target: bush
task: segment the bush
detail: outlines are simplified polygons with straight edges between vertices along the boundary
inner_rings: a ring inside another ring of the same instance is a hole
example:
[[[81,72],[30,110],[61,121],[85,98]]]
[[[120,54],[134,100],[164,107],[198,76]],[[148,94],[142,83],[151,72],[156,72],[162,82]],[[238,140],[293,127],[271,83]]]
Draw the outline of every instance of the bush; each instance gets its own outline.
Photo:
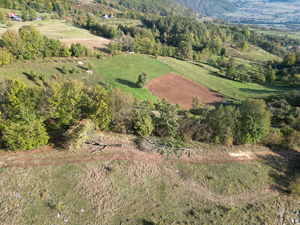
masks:
[[[290,147],[297,145],[299,142],[299,136],[297,132],[297,131],[292,128],[288,126],[284,126],[286,127],[283,127],[281,131],[282,131],[283,140],[282,144],[285,146]]]
[[[34,70],[32,70],[31,69],[30,74],[32,78],[33,80],[34,78],[34,80],[38,78],[38,76]]]
[[[95,124],[89,119],[85,119],[80,122],[75,126],[71,126],[67,131],[65,134],[66,146],[69,149],[76,149],[78,148],[87,142],[87,141],[92,140],[96,138],[97,132]]]
[[[67,70],[68,72],[66,65],[63,65],[62,69],[63,73],[67,74]]]
[[[72,68],[72,69],[71,73],[74,74],[77,72],[75,68]]]
[[[41,74],[40,76],[40,80],[45,81],[46,79],[46,75],[45,74]]]
[[[265,145],[278,145],[280,144],[282,140],[281,133],[279,129],[271,129],[269,134],[265,137],[263,138],[261,142]]]
[[[292,195],[296,195],[300,196],[300,176],[298,175],[296,175],[293,182],[292,183],[289,187],[288,189],[289,191]]]

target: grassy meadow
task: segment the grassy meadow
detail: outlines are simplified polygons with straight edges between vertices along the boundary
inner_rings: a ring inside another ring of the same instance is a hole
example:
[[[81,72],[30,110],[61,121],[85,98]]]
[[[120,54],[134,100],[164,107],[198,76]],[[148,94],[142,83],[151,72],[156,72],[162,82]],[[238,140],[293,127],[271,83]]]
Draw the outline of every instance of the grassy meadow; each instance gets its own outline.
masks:
[[[143,21],[139,20],[127,19],[119,18],[107,19],[101,18],[100,21],[101,24],[105,24],[109,26],[113,26],[113,27],[117,28],[119,24],[126,25],[129,27],[133,27],[131,26],[137,27],[141,27],[139,28],[145,27],[145,23],[144,25]]]
[[[183,61],[172,58],[166,58],[160,57],[157,59],[151,56],[138,54],[125,54],[112,57],[107,57],[103,59],[89,58],[70,59],[64,58],[50,58],[42,60],[21,62],[13,63],[2,67],[0,71],[0,82],[3,83],[7,79],[19,79],[29,86],[37,85],[39,86],[46,85],[52,82],[63,82],[67,80],[74,79],[81,81],[87,86],[98,84],[110,85],[113,87],[120,87],[135,97],[145,100],[148,99],[157,100],[158,98],[148,92],[146,88],[142,89],[136,86],[139,74],[145,72],[149,74],[149,80],[172,72],[186,77],[215,91],[221,90],[220,92],[228,99],[234,98],[238,103],[248,98],[261,98],[266,97],[272,93],[281,93],[294,90],[294,87],[289,87],[279,82],[274,82],[270,84],[244,83],[229,79],[219,73],[217,69],[206,64],[200,63],[196,65],[187,61]],[[30,76],[30,72],[33,68],[38,75],[45,74],[47,78],[45,83],[39,80],[32,80]],[[89,61],[92,65],[93,74],[87,74],[88,65]],[[69,73],[65,75],[62,71],[63,64],[67,66]],[[77,72],[74,74],[71,73],[72,68],[75,68]],[[78,64],[78,61],[83,61],[82,65]],[[240,59],[244,62],[247,61]]]
[[[292,88],[285,85],[278,82],[274,82],[271,84],[245,83],[235,81],[225,77],[224,75],[219,74],[218,70],[210,66],[205,64],[199,63],[199,65],[195,65],[191,63],[186,61],[182,61],[171,58],[164,58],[162,57],[158,59],[172,68],[177,71],[179,75],[182,75],[203,85],[215,91],[221,90],[220,92],[229,98],[233,98],[240,101],[243,101],[248,98],[262,98],[267,96],[272,93],[276,93],[276,94],[294,90],[293,86]]]
[[[58,20],[46,19],[48,20],[37,21],[15,22],[11,22],[13,23],[13,27],[9,29],[12,29],[17,31],[23,26],[28,25],[32,25],[38,30],[42,33],[40,34],[47,36],[48,38],[61,39],[86,38],[91,38],[100,37],[95,35],[91,32],[85,29],[81,28],[69,23],[64,21]],[[0,38],[3,33],[7,31],[8,27],[4,24],[0,24]]]
[[[28,163],[9,168],[0,168],[0,224],[7,224],[100,224],[199,224],[199,220],[203,224],[264,224],[271,221],[278,222],[288,222],[299,205],[299,199],[281,192],[279,187],[286,188],[299,166],[297,162],[282,160],[278,161],[273,157],[255,161],[215,163],[209,164],[165,163],[120,160],[110,161],[81,162],[73,163],[67,160],[80,159],[80,155],[87,158],[85,149],[80,149],[71,152],[59,149],[37,152],[30,154],[12,154],[8,160],[18,160],[27,162],[34,161],[34,166]],[[132,146],[133,135],[101,134],[101,140],[110,143],[123,143],[127,146]],[[224,154],[224,151],[239,151],[231,147],[215,146],[204,144],[201,154],[210,155]],[[117,149],[89,156],[96,159],[107,154],[118,154]],[[245,146],[246,151],[264,151],[265,147]],[[125,148],[122,152],[130,154],[131,150]],[[283,215],[277,216],[283,209],[287,210]],[[5,160],[5,154],[1,154],[0,161]],[[49,163],[46,167],[36,162]]]

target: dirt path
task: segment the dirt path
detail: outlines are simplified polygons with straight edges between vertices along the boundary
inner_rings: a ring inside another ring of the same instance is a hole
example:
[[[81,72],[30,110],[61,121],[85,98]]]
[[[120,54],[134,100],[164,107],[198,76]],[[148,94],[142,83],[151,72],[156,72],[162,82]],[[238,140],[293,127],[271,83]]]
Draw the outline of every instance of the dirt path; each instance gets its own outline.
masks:
[[[128,160],[133,161],[156,163],[185,163],[189,164],[193,163],[198,164],[209,164],[231,162],[246,162],[273,158],[278,157],[286,159],[290,159],[300,161],[299,155],[295,155],[295,151],[263,151],[254,153],[250,152],[236,152],[228,153],[224,152],[213,155],[201,152],[193,153],[190,155],[184,154],[180,156],[168,156],[157,154],[153,154],[141,151],[134,147],[126,147],[120,148],[114,147],[110,147],[96,154],[88,154],[86,150],[82,150],[78,155],[70,155],[70,152],[63,152],[62,156],[47,156],[43,155],[42,152],[34,154],[10,155],[0,157],[0,169],[16,167],[30,167],[51,166],[69,164],[102,161]],[[52,150],[55,155],[56,150]]]

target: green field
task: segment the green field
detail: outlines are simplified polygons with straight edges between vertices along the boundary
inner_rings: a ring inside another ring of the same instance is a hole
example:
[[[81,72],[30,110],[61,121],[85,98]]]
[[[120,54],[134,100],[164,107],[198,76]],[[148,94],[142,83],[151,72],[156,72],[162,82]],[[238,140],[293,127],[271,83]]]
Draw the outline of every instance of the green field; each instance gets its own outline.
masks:
[[[145,100],[149,99],[156,100],[157,98],[148,92],[147,89],[142,89],[137,87],[136,84],[140,73],[145,72],[149,74],[149,80],[172,72],[176,73],[176,71],[163,63],[157,60],[153,57],[145,55],[132,54],[130,55],[121,55],[101,60],[93,60],[93,63],[101,78],[107,83],[115,87],[120,87],[130,93],[135,97]]]
[[[79,38],[90,38],[99,37],[87,30],[73,25],[63,21],[57,20],[47,19],[49,20],[37,21],[17,22],[13,22],[13,27],[9,29],[12,29],[17,31],[23,26],[28,25],[32,25],[38,30],[42,33],[40,34],[47,36],[48,38],[61,39],[68,38],[66,39]],[[4,24],[0,24],[0,38],[3,33],[7,31],[8,27]]]
[[[195,65],[189,62],[177,60],[173,58],[162,58],[161,56],[160,60],[167,65],[171,67],[178,72],[178,74],[182,75],[203,85],[215,91],[221,90],[220,92],[227,97],[236,99],[242,101],[248,98],[260,98],[267,97],[271,93],[280,93],[294,90],[294,88],[287,86],[277,82],[270,85],[269,84],[247,83],[238,82],[227,78],[224,76],[219,74],[217,69],[207,65],[203,64]]]
[[[117,28],[119,24],[126,25],[129,27],[133,27],[131,26],[138,27],[145,27],[145,25],[142,20],[125,19],[120,18],[108,19],[101,18],[100,21],[101,24],[106,24],[113,27]]]
[[[90,85],[101,84],[110,85],[114,87],[120,87],[137,98],[145,100],[149,99],[156,100],[157,98],[145,89],[138,88],[136,84],[139,74],[145,72],[149,74],[149,79],[161,76],[165,74],[173,72],[186,77],[199,83],[215,91],[221,90],[220,92],[227,98],[233,98],[240,102],[248,98],[261,98],[266,97],[271,93],[281,93],[294,90],[295,89],[275,81],[271,84],[245,83],[240,82],[229,79],[224,76],[219,74],[218,69],[205,64],[194,65],[191,62],[178,60],[173,58],[166,58],[160,57],[156,59],[152,56],[136,54],[127,54],[101,59],[91,58],[70,59],[58,58],[48,59],[37,61],[30,61],[14,63],[2,67],[0,71],[0,82],[3,83],[5,79],[19,79],[29,86],[38,85],[43,85],[42,81],[35,81],[30,78],[30,71],[33,69],[39,75],[43,73],[47,76],[46,82],[63,82],[70,79],[76,79],[81,81],[86,85]],[[62,73],[61,69],[63,65],[66,65],[70,72],[74,68],[82,72],[73,74],[72,73],[66,74]],[[93,75],[87,74],[88,62],[91,62],[93,69]],[[82,61],[84,65],[79,65],[77,61]]]

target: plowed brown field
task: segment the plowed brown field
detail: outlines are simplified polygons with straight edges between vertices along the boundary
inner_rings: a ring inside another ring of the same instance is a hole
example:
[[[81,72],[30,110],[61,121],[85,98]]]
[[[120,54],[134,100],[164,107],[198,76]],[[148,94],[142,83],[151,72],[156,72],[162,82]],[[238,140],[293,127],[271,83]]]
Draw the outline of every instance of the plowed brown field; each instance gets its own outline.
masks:
[[[198,97],[201,101],[201,103],[212,104],[221,103],[223,96],[218,93],[213,91],[206,87],[198,84],[197,83],[186,78],[178,75],[174,73],[170,73],[159,77],[155,78],[151,80],[147,86],[148,90],[154,95],[160,98],[164,98],[168,99],[170,103],[175,104],[179,104],[185,109],[191,109],[193,104],[192,97]]]

